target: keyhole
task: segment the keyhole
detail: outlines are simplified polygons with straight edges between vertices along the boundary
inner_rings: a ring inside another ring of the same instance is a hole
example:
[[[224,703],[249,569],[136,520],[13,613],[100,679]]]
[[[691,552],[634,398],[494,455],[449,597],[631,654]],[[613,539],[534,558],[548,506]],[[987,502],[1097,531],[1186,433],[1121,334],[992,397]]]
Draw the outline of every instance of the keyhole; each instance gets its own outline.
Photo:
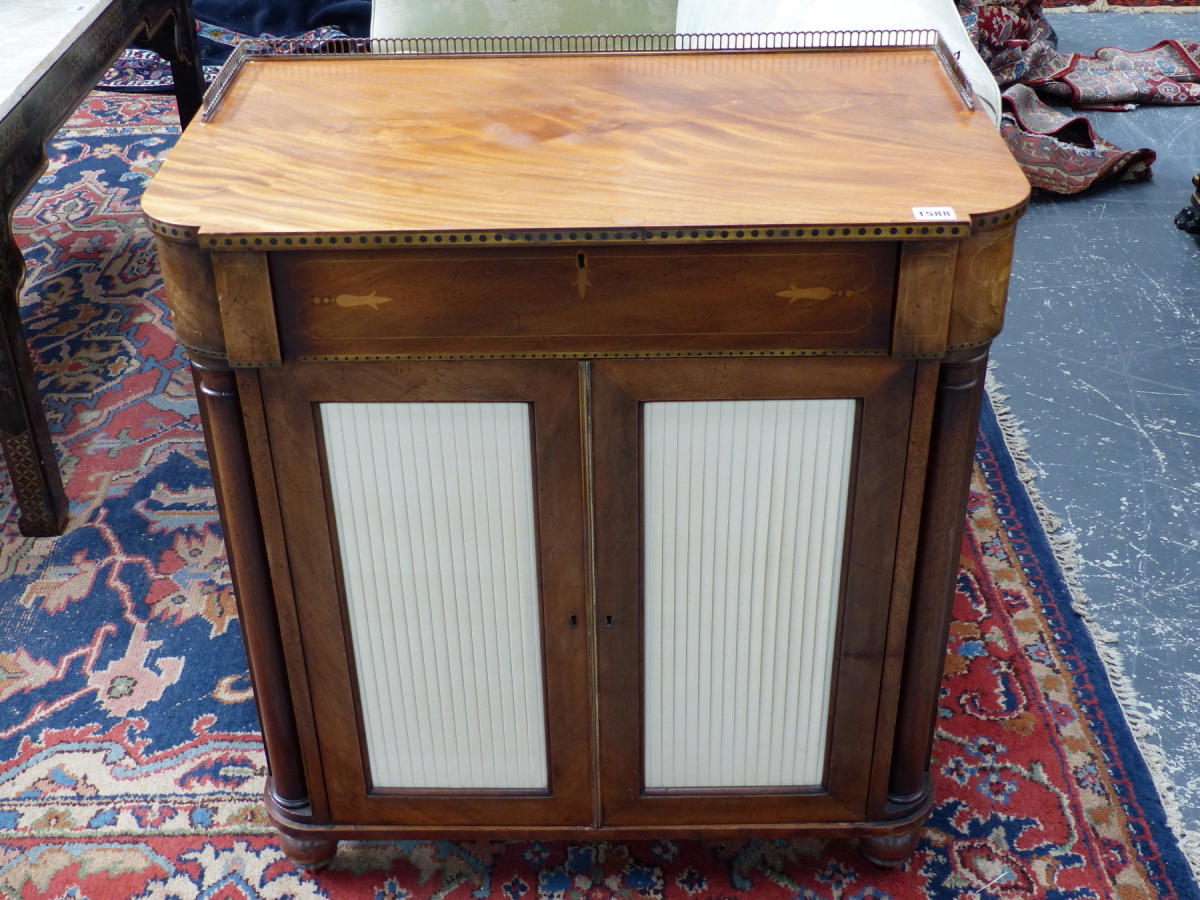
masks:
[[[581,252],[577,254],[577,264],[579,269],[583,269],[586,268],[586,254]]]
[[[571,627],[577,627],[578,623],[578,617],[575,615],[571,615],[569,618],[569,622]]]
[[[614,623],[612,615],[605,615],[605,627],[611,627]]]

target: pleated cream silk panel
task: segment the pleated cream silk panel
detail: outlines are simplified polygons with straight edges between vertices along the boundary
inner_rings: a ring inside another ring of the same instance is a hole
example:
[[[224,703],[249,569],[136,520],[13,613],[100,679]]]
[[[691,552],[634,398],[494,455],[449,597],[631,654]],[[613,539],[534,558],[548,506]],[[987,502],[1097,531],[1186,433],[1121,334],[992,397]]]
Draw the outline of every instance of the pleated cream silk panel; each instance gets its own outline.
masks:
[[[548,784],[534,513],[530,407],[522,403],[446,403],[322,403],[320,408],[371,777],[373,787],[545,789]]]
[[[807,786],[822,783],[856,408],[851,399],[823,400],[656,402],[644,404],[644,573],[645,783],[647,788]]]

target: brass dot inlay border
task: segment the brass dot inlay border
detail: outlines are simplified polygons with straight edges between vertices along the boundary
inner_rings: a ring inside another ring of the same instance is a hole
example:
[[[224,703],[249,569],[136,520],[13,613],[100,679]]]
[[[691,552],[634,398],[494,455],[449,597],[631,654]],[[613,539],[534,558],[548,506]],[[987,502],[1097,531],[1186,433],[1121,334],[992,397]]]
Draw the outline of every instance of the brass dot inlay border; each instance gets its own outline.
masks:
[[[147,223],[152,232],[175,239],[192,241],[197,239],[197,234],[196,229],[187,227],[162,223],[147,218]]]
[[[947,351],[951,351],[971,349],[981,347],[991,343],[998,332],[988,337],[972,341],[951,344],[947,345]]]
[[[205,236],[200,241],[202,248],[213,250],[282,250],[411,248],[451,247],[576,245],[626,243],[686,244],[709,242],[907,240],[961,238],[970,235],[970,224],[902,224],[841,225],[680,227],[643,229],[594,229],[504,230],[445,232],[294,233],[265,236],[236,234]]]
[[[217,350],[207,350],[188,343],[176,335],[176,340],[185,351],[190,354],[194,354],[211,358],[225,360],[228,358],[226,352]]]
[[[302,355],[295,358],[301,362],[431,361],[481,360],[590,359],[720,358],[783,357],[846,356],[889,356],[887,349],[777,349],[773,350],[699,350],[677,351],[549,351],[543,352],[408,354],[352,354]]]

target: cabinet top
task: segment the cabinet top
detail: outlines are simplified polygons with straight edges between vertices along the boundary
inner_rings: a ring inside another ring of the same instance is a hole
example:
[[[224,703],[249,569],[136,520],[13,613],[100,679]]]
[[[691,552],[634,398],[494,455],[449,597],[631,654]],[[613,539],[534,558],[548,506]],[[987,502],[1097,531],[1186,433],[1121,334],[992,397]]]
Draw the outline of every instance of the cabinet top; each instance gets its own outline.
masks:
[[[189,126],[143,196],[143,207],[158,232],[198,240],[203,247],[424,244],[693,240],[966,237],[973,217],[1020,214],[1029,186],[985,112],[967,110],[936,54],[928,49],[738,53],[672,53],[416,58],[269,58],[248,60],[209,120]]]

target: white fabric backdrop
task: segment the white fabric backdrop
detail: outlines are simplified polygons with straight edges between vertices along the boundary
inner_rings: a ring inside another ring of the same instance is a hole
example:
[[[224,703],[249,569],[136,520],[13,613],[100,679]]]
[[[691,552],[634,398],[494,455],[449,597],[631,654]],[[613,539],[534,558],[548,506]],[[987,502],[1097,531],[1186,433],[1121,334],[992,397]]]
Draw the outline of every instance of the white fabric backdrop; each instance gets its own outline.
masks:
[[[394,38],[406,37],[669,33],[675,30],[676,0],[372,0],[372,37]]]
[[[939,31],[952,51],[958,52],[961,66],[992,120],[999,123],[1000,91],[984,61],[976,54],[952,0],[624,0],[618,3],[613,0],[373,0],[372,37],[405,37],[601,33],[729,33],[779,31],[815,31],[914,28],[933,28]]]
[[[678,0],[676,31],[681,33],[824,31],[875,29],[932,28],[939,31],[952,52],[957,52],[964,72],[994,122],[999,123],[1000,89],[971,42],[953,0]]]

